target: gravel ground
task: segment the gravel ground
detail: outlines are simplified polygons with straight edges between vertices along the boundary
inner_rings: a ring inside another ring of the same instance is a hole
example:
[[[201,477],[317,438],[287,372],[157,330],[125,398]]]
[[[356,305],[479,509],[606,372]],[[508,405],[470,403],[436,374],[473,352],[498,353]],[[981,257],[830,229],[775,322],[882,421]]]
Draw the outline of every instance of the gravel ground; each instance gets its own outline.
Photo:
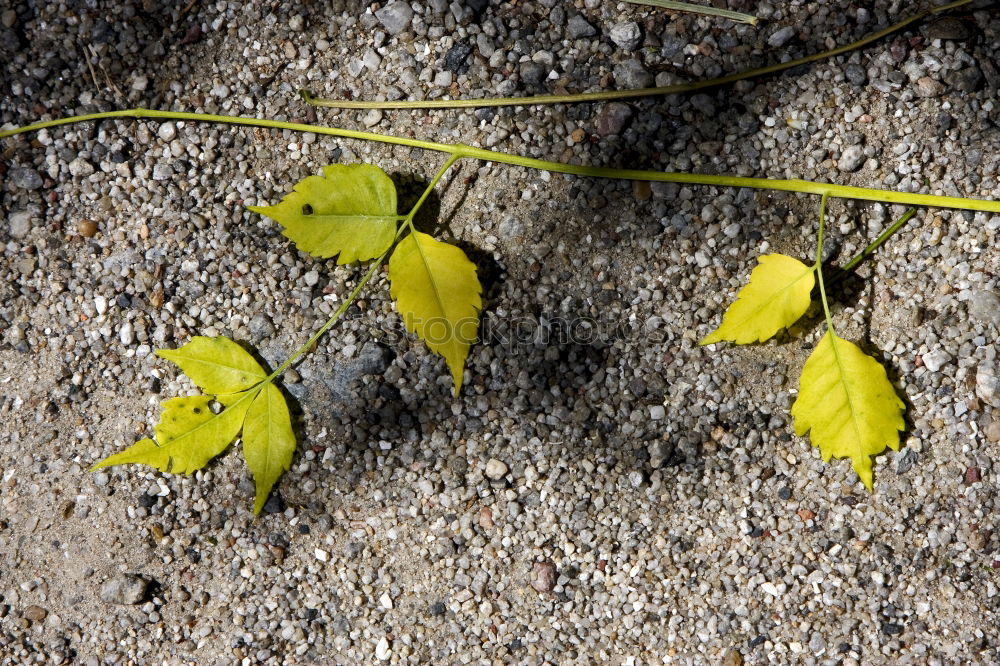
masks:
[[[1000,216],[925,209],[837,294],[837,330],[883,357],[909,406],[905,448],[877,459],[875,493],[866,493],[844,460],[825,465],[807,440],[794,436],[788,415],[801,367],[821,332],[818,316],[773,342],[748,348],[698,348],[763,251],[811,256],[818,199],[787,194],[579,179],[498,165],[464,163],[444,181],[431,208],[478,263],[486,292],[483,342],[472,349],[462,396],[453,400],[444,362],[401,331],[382,276],[285,384],[298,403],[300,450],[261,518],[251,517],[253,485],[235,449],[190,478],[130,466],[88,474],[89,465],[151,431],[160,401],[193,388],[150,349],[180,346],[192,335],[224,334],[250,343],[274,364],[309,336],[362,274],[304,256],[244,205],[276,201],[296,181],[330,163],[370,162],[392,174],[410,203],[443,159],[420,151],[270,130],[109,120],[5,140],[0,168],[0,663],[113,664],[513,663],[518,664],[994,664],[1000,659],[996,474],[999,439]],[[848,43],[929,3],[729,1],[762,17],[759,28],[598,0],[368,2],[53,1],[0,10],[1,124],[22,125],[50,115],[139,106],[307,120],[589,164],[808,179],[998,199],[1000,14],[990,8],[933,20],[864,50],[807,68],[706,93],[617,104],[445,112],[341,112],[303,108],[293,93],[389,99],[599,89],[711,77]],[[836,201],[831,208],[831,255],[845,261],[902,210]]]

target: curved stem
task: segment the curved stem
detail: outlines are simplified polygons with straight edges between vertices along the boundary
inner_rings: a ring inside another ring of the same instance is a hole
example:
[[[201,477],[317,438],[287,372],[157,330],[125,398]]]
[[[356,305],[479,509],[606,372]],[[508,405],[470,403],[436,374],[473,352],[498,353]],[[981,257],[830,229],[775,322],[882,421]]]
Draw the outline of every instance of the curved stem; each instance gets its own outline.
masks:
[[[821,199],[819,214],[819,227],[817,237],[817,249],[814,267],[816,271],[819,285],[821,300],[823,307],[827,324],[829,330],[833,331],[832,319],[826,295],[822,268],[823,236],[825,220],[825,212],[827,201],[830,195],[824,194]]]
[[[118,118],[144,118],[212,122],[298,131],[412,147],[486,161],[585,177],[591,177],[776,190],[909,205],[993,212],[1000,213],[1000,202],[979,199],[910,193],[839,185],[796,179],[774,179],[621,169],[576,165],[525,157],[459,144],[448,144],[332,127],[248,117],[142,109],[137,108],[73,116],[45,121],[22,127],[0,131],[0,138],[52,127],[88,121]]]
[[[873,241],[865,248],[837,271],[830,281],[831,288],[846,278],[855,267],[871,255],[914,216],[916,212],[916,208],[910,208],[897,220],[885,230]]]
[[[344,301],[325,323],[301,346],[263,381],[268,383],[287,370],[297,359],[310,350],[313,345],[334,325],[350,306],[383,263],[389,252],[387,251],[373,262],[367,273],[362,278]]]
[[[416,214],[437,184],[447,171],[455,162],[463,157],[459,152],[452,153],[431,181],[411,210],[404,218],[404,223],[412,229],[412,223]]]
[[[863,250],[840,269],[842,273],[846,273],[850,271],[869,256],[883,244],[913,217],[916,212],[916,208],[910,208],[897,220],[885,230]]]
[[[845,53],[866,46],[929,16],[945,12],[972,2],[974,0],[957,0],[948,4],[926,10],[849,44],[819,53],[788,61],[712,79],[676,85],[637,89],[605,91],[578,94],[529,96],[512,98],[497,98],[382,102],[326,99],[315,98],[306,90],[299,91],[306,103],[322,107],[346,109],[414,109],[459,108],[540,105],[602,101],[684,93],[725,85],[742,80],[768,75]]]

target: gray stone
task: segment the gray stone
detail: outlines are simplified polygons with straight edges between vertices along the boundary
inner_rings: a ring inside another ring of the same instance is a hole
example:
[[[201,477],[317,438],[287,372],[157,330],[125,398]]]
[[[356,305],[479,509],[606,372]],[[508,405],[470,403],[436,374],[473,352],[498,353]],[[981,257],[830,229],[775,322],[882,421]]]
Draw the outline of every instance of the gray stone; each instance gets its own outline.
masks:
[[[984,77],[980,69],[975,66],[971,66],[964,69],[952,72],[945,77],[945,81],[953,88],[961,92],[971,93],[979,89],[983,82]]]
[[[42,179],[38,172],[34,169],[29,167],[17,167],[10,170],[9,175],[9,182],[16,187],[27,190],[35,190],[41,187],[43,183]]]
[[[466,42],[456,42],[447,52],[443,60],[443,68],[448,71],[456,73],[462,72],[469,68],[465,65],[467,59],[472,52],[472,46]]]
[[[946,364],[952,360],[952,356],[947,352],[941,349],[937,349],[927,353],[922,356],[923,364],[932,372],[937,372]]]
[[[158,163],[153,167],[152,177],[154,180],[161,181],[170,180],[174,174],[174,170],[170,163]]]
[[[962,20],[952,17],[942,17],[929,24],[926,31],[927,38],[930,40],[942,39],[940,40],[948,40],[961,41],[969,39],[972,35],[972,31],[968,25]]]
[[[567,24],[567,28],[571,38],[576,39],[590,37],[596,35],[597,31],[582,15],[576,14],[570,18]]]
[[[787,44],[796,34],[796,28],[792,26],[786,26],[772,33],[768,40],[768,44],[773,47],[778,48]]]
[[[997,375],[997,370],[995,366],[992,362],[985,362],[977,368],[976,379],[976,395],[984,402],[994,407],[1000,407],[1000,376]]]
[[[852,145],[844,149],[838,162],[838,167],[840,171],[847,172],[852,172],[857,171],[861,167],[865,160],[864,150],[861,145]]]
[[[994,291],[988,291],[983,290],[974,292],[968,302],[968,309],[970,316],[979,321],[996,325],[1000,325],[1000,296]]]
[[[631,21],[618,23],[611,28],[608,34],[610,38],[619,48],[630,52],[636,50],[642,41],[642,33],[638,23]]]
[[[900,475],[906,474],[912,467],[917,460],[917,453],[912,449],[908,448],[896,457],[897,464],[896,473]]]
[[[10,237],[16,240],[22,239],[30,233],[32,226],[32,217],[30,212],[25,210],[11,212],[8,218],[8,233]]]
[[[595,130],[600,136],[619,135],[633,115],[631,108],[626,104],[619,102],[611,102],[604,106],[597,117],[595,123]]]
[[[122,574],[107,581],[100,588],[100,598],[107,603],[122,605],[137,605],[145,598],[149,583],[146,579],[134,574]]]
[[[654,469],[663,467],[675,456],[675,447],[670,441],[661,440],[652,443],[648,445],[648,449],[650,466]]]
[[[385,374],[394,356],[392,350],[377,343],[369,341],[363,345],[356,357],[335,365],[320,377],[338,404],[349,405],[360,405],[355,382],[360,382],[365,376],[380,375]]]
[[[629,59],[615,66],[613,72],[615,81],[619,89],[638,89],[650,87],[653,81],[653,77],[645,68],[639,60],[635,59]]]
[[[274,334],[276,330],[270,317],[263,313],[258,313],[249,320],[249,329],[255,341],[271,338]]]
[[[520,64],[519,69],[519,73],[522,80],[527,87],[532,88],[539,88],[547,75],[546,68],[542,65],[532,61],[527,61]]]
[[[706,117],[711,117],[715,115],[716,111],[716,106],[711,96],[703,93],[699,93],[691,96],[690,102],[692,106]]]
[[[396,35],[404,31],[410,26],[414,13],[409,3],[398,0],[390,3],[375,13],[375,15],[390,35]]]
[[[868,79],[867,72],[861,65],[854,63],[850,63],[845,66],[844,70],[845,78],[851,83],[856,86],[862,86],[866,84]]]

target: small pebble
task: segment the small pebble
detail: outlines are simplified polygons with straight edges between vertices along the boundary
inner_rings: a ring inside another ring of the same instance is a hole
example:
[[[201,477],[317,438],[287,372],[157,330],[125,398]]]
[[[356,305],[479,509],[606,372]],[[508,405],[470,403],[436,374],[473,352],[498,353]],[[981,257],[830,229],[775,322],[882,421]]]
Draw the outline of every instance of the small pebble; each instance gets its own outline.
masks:
[[[82,219],[77,224],[77,230],[80,235],[87,238],[90,238],[96,235],[98,228],[96,223],[89,219]]]
[[[392,652],[389,641],[384,635],[378,642],[375,648],[375,655],[378,660],[382,661],[386,661],[390,659]]]
[[[795,27],[791,26],[785,26],[772,33],[768,39],[768,43],[771,47],[778,48],[785,46],[796,34],[797,31]]]
[[[844,149],[838,162],[838,169],[844,172],[854,172],[861,168],[865,161],[864,148],[859,145],[851,145]]]
[[[942,349],[937,349],[922,356],[923,364],[932,372],[938,372],[943,366],[951,361],[952,357],[949,353]]]
[[[23,617],[24,617],[34,623],[40,622],[44,620],[48,614],[47,610],[37,605],[30,605],[23,611]]]
[[[508,473],[509,467],[501,460],[495,458],[488,459],[485,469],[485,475],[492,480],[500,480]]]
[[[9,171],[7,177],[10,184],[16,187],[26,190],[35,190],[42,187],[43,182],[41,176],[35,169],[28,167],[15,167]]]
[[[556,580],[556,567],[551,561],[543,561],[541,562],[535,562],[533,566],[531,585],[533,589],[540,593],[549,593],[554,589]]]

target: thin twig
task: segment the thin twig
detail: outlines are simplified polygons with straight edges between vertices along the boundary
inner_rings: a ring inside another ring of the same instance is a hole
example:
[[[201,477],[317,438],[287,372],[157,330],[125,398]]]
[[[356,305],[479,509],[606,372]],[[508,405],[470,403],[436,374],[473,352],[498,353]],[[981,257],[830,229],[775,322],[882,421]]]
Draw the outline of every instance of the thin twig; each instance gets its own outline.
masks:
[[[677,11],[702,14],[728,19],[737,22],[753,25],[757,25],[758,20],[756,16],[724,9],[719,9],[709,6],[696,5],[691,3],[668,0],[624,0],[630,3],[663,8]]]

